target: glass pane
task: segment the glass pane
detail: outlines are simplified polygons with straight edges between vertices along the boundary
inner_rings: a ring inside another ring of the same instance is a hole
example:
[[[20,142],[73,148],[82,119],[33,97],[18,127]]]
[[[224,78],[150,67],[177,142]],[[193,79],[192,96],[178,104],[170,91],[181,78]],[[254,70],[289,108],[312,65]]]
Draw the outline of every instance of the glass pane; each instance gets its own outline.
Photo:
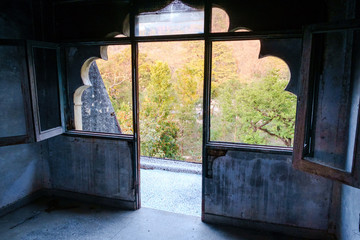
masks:
[[[359,62],[360,50],[358,44],[355,44],[359,38],[360,31],[348,31],[313,34],[311,69],[310,77],[313,84],[313,117],[311,129],[314,129],[310,135],[311,150],[307,159],[321,164],[351,172],[354,149],[360,90],[360,81]]]
[[[85,131],[120,134],[133,134],[133,112],[132,89],[131,58],[131,45],[117,45],[115,46],[107,46],[107,52],[108,60],[99,59],[91,63],[89,70],[89,79],[92,85],[83,92],[82,97],[82,130]]]
[[[139,75],[140,97],[140,123],[141,155],[162,158],[169,158],[179,160],[195,162],[201,162],[202,144],[202,118],[204,55],[204,41],[189,41],[185,42],[171,42],[139,43]]]
[[[6,137],[26,135],[26,127],[24,103],[21,86],[22,84],[22,79],[26,79],[28,77],[23,73],[26,71],[25,50],[23,47],[9,46],[0,46],[0,57],[1,61],[0,74],[0,95],[0,137]]]
[[[41,131],[49,130],[50,129],[61,126],[60,104],[59,97],[59,82],[58,77],[57,58],[56,49],[34,48],[33,47],[35,69],[38,109],[39,107],[39,114]]]
[[[218,32],[228,32],[230,23],[228,15],[223,9],[215,7],[213,7],[212,10],[211,32],[215,33]]]
[[[266,57],[259,60],[260,40],[252,40],[250,41],[239,41],[217,42],[213,42],[211,96],[211,107],[210,111],[211,121],[210,137],[211,141],[237,142],[241,143],[291,147],[293,143],[295,121],[296,103],[296,96],[284,90],[290,79],[290,72],[286,63],[281,59],[274,57]]]
[[[184,3],[179,0],[176,0],[171,3],[165,7],[161,4],[156,5],[156,3],[152,9],[139,9],[139,13],[136,17],[136,27],[135,32],[136,36],[146,36],[165,35],[186,34],[190,34],[203,33],[204,27],[204,12],[201,4],[197,4],[197,6],[193,7]],[[151,10],[153,11],[146,11]]]

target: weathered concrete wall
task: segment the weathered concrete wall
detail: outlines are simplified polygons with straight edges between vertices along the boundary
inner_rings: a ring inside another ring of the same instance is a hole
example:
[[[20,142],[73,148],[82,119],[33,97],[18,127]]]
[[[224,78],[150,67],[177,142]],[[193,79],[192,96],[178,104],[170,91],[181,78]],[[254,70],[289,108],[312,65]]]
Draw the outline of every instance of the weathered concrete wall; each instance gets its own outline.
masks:
[[[26,73],[25,46],[12,46],[8,45],[6,46],[0,46],[0,86],[4,86],[0,88],[0,112],[3,114],[0,114],[0,137],[6,137],[26,135],[25,105],[23,101],[22,90],[21,86],[24,78],[26,79],[29,77]]]
[[[337,235],[339,239],[348,240],[360,240],[360,190],[346,185],[342,185],[341,199],[342,199],[341,203],[340,216],[338,224]]]
[[[342,185],[341,192],[341,201],[340,214],[338,222],[337,234],[339,239],[353,240],[357,239],[358,240],[360,239],[360,190],[346,185]],[[350,114],[351,131],[352,132],[356,131],[354,126],[357,121],[357,112],[359,107],[360,89],[360,48],[359,44],[355,44],[353,51],[353,71],[354,69],[353,77],[353,88],[352,97],[353,109],[351,109],[355,114]],[[347,169],[351,168],[350,162],[352,162],[351,156],[352,152],[350,152],[348,158]],[[360,32],[359,30],[355,37],[355,43],[359,42],[360,36]],[[357,11],[360,18],[360,3]]]
[[[133,171],[133,167],[131,159],[131,151],[128,142],[115,139],[93,138],[74,137],[68,136],[59,136],[49,140],[49,165],[51,180],[51,188],[59,190],[63,190],[129,201],[134,201]]]
[[[329,210],[331,202],[332,192],[332,182],[323,178],[298,171],[293,169],[290,155],[234,151],[228,151],[226,156],[220,157],[214,160],[212,171],[212,178],[205,178],[205,213],[247,220],[285,225],[327,231],[328,227]]]
[[[17,201],[42,188],[43,188],[45,180],[44,170],[44,159],[42,158],[43,154],[46,156],[47,146],[47,142],[42,143],[26,144],[12,146],[0,147],[0,174],[1,178],[0,183],[0,208],[4,207]]]
[[[44,160],[43,156],[47,155],[47,142],[26,144],[0,147],[0,208],[4,207],[17,201],[40,189],[44,186],[46,174],[43,174]],[[0,47],[0,82],[1,87],[0,94],[1,106],[0,129],[1,133],[0,136],[8,135],[22,135],[26,129],[23,125],[25,122],[25,117],[23,107],[23,97],[21,91],[21,82],[22,78],[27,78],[26,57],[25,47]],[[0,37],[11,39],[32,39],[33,35],[32,6],[31,1],[23,0],[6,0],[0,2]]]

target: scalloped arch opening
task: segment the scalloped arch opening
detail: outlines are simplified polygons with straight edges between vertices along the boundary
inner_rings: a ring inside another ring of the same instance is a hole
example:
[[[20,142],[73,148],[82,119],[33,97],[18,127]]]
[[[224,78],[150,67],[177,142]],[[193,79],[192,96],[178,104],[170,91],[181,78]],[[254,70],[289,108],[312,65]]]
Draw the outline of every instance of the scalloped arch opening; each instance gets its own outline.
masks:
[[[218,32],[227,32],[229,31],[230,21],[229,17],[225,10],[219,7],[213,7],[212,10],[211,28],[211,32],[215,33]]]
[[[290,81],[291,75],[289,66],[284,60],[278,57],[269,55],[263,56],[259,56],[261,45],[260,40],[243,40],[239,41],[219,41],[213,42],[212,54],[211,113],[211,122],[210,137],[211,141],[232,142],[259,145],[278,146],[291,147],[293,143],[297,99],[295,95],[285,90]]]

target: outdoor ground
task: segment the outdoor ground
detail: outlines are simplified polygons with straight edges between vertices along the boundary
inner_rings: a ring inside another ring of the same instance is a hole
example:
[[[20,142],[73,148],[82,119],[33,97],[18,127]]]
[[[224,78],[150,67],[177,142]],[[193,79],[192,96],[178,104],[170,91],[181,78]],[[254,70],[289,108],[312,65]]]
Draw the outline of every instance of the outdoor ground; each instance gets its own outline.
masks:
[[[141,160],[141,166],[146,169],[141,169],[141,203],[142,207],[156,209],[170,212],[201,217],[201,164],[197,164],[184,162],[142,157]]]

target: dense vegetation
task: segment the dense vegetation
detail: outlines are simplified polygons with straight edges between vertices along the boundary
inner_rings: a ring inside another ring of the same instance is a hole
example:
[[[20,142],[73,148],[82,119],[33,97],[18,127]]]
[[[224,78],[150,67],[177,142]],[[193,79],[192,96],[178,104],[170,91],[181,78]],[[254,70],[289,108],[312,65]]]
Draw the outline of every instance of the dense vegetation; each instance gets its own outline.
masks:
[[[257,59],[260,48],[259,41],[236,41],[232,42],[213,42],[211,97],[211,140],[215,141],[238,142],[252,144],[287,146],[292,146],[295,119],[296,97],[284,90],[290,78],[290,74],[287,66],[282,60],[272,57]],[[202,113],[204,70],[204,43],[200,41],[183,42],[139,43],[140,122],[141,155],[180,159],[192,161],[201,161],[202,129]],[[124,133],[132,134],[131,61],[130,46],[113,46],[108,49],[109,61],[97,61],[98,66],[116,113],[117,118]],[[218,21],[214,28],[221,30],[226,23]]]
[[[144,44],[140,46],[139,71],[140,80],[140,109],[141,151],[142,155],[198,161],[201,159],[202,129],[203,61],[203,54],[204,48],[202,42],[182,42],[178,43]],[[266,61],[253,60],[249,57],[239,55],[233,50],[241,48],[238,42],[219,42],[213,45],[213,60],[211,112],[211,140],[257,144],[291,146],[293,137],[296,97],[284,90],[289,80],[288,67],[278,59],[270,58]],[[108,91],[123,133],[132,133],[132,114],[130,46],[116,46],[109,50],[109,61],[98,61],[98,65]],[[257,52],[251,53],[251,48],[247,54],[252,54],[256,56]],[[173,55],[168,54],[173,48]]]

